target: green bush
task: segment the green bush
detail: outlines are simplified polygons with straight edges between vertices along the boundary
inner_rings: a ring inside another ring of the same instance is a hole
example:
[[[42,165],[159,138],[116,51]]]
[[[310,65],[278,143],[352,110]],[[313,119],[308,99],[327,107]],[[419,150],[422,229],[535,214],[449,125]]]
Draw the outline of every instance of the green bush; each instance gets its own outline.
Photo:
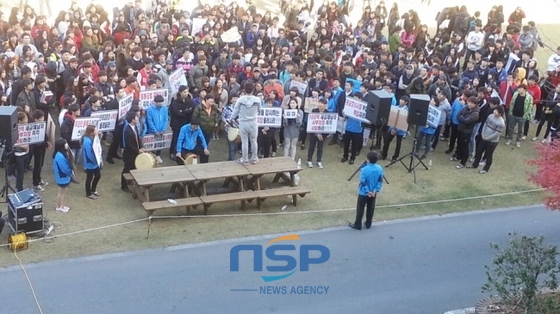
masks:
[[[557,246],[544,244],[544,236],[536,237],[521,236],[516,233],[512,233],[508,246],[502,249],[498,244],[490,244],[496,255],[493,260],[493,267],[485,266],[487,279],[487,283],[482,286],[482,292],[496,293],[503,305],[510,306],[516,309],[523,309],[525,313],[551,313],[553,307],[557,310],[558,303],[550,298],[539,296],[539,292],[547,289],[554,290],[558,288],[558,275],[560,268],[557,261],[558,251]],[[556,299],[558,294],[553,294],[551,298]]]

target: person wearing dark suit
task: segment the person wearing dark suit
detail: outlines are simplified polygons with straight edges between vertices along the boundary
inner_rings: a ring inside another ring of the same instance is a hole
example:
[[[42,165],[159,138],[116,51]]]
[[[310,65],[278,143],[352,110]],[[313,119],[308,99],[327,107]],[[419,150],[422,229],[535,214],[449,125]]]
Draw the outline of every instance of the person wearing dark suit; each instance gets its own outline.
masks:
[[[123,131],[123,148],[124,146],[123,154],[123,158],[124,166],[122,171],[121,180],[121,190],[128,192],[129,190],[127,184],[127,182],[124,177],[124,174],[130,172],[130,170],[136,169],[135,164],[135,160],[138,154],[145,152],[145,149],[143,148],[142,141],[138,133],[136,126],[138,122],[138,118],[136,112],[127,112],[125,119],[127,123]]]
[[[367,164],[364,165],[360,173],[360,182],[358,188],[357,210],[355,222],[349,224],[349,227],[360,231],[362,227],[362,221],[364,213],[364,208],[366,208],[366,217],[365,226],[368,230],[372,224],[375,207],[376,198],[381,191],[383,182],[383,169],[377,162],[379,158],[377,154],[373,151],[368,153],[367,158]]]
[[[345,88],[340,94],[337,100],[337,110],[340,118],[345,116],[343,114],[344,107],[346,100],[347,97],[353,97],[353,89],[354,83],[351,81],[345,83]],[[337,143],[340,134],[338,132],[334,134],[333,133],[332,139],[329,145],[333,145]]]

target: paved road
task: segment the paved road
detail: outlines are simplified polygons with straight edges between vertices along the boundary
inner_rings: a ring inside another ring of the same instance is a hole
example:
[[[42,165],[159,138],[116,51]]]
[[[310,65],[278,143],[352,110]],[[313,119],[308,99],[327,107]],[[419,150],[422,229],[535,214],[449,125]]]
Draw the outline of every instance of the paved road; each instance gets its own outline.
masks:
[[[229,273],[229,252],[235,244],[265,244],[269,238],[231,240],[201,245],[187,246],[41,263],[26,266],[45,314],[52,313],[236,313],[350,313],[413,314],[442,313],[450,309],[470,307],[481,297],[480,287],[485,280],[483,265],[490,262],[492,253],[487,245],[491,242],[505,243],[508,233],[514,230],[529,235],[544,234],[550,243],[560,243],[560,213],[547,211],[540,206],[520,209],[484,212],[407,220],[375,224],[372,230],[355,231],[347,228],[309,233],[300,233],[302,244],[319,244],[328,246],[331,256],[329,261],[321,265],[312,265],[309,272],[298,272],[288,278],[267,285],[287,285],[288,295],[266,295],[255,292],[231,292],[230,289],[258,289],[265,284],[257,273],[252,272],[250,254],[242,253],[240,273]],[[22,271],[18,266],[0,270],[2,303],[2,313],[38,313]],[[291,286],[329,286],[327,295],[290,295]]]

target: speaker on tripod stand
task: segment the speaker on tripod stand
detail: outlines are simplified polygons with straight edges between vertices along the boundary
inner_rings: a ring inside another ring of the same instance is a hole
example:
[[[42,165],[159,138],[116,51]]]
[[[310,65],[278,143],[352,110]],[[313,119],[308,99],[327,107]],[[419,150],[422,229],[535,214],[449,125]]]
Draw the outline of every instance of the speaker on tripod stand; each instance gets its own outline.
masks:
[[[417,166],[422,165],[426,170],[430,170],[421,159],[414,153],[418,144],[417,140],[419,128],[426,126],[428,117],[428,111],[431,99],[428,95],[422,94],[411,94],[410,97],[409,107],[407,119],[408,125],[415,127],[415,131],[414,135],[413,144],[411,152],[386,166],[387,167],[399,162],[406,168],[409,173],[413,171],[414,177],[414,183],[416,183],[416,172],[415,170]],[[411,159],[407,165],[402,161],[407,158]]]
[[[363,101],[367,102],[368,105],[366,113],[366,117],[372,124],[372,142],[370,147],[370,151],[374,149],[375,144],[380,144],[381,142],[382,134],[387,124],[393,97],[392,95],[384,90],[371,90],[363,97]]]

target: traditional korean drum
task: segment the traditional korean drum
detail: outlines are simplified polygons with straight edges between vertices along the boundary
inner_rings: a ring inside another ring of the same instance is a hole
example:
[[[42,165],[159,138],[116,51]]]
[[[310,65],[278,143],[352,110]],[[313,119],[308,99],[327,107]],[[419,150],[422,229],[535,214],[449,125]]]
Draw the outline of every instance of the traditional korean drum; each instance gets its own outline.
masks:
[[[230,142],[237,143],[235,144],[241,143],[241,138],[239,133],[239,129],[232,126],[231,126],[228,131],[228,139]]]
[[[136,157],[135,162],[135,164],[136,168],[142,170],[155,168],[158,165],[156,157],[153,153],[149,152],[143,152],[145,153],[141,153]]]

